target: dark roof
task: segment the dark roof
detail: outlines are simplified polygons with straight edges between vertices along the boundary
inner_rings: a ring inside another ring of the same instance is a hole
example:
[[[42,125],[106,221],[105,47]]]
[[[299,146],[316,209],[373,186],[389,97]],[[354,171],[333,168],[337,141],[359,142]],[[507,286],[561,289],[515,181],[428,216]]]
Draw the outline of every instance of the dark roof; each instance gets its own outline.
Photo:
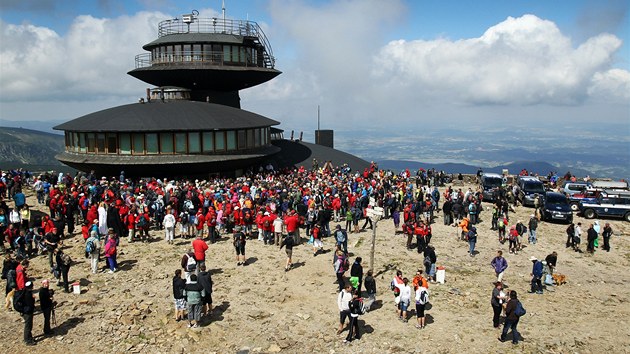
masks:
[[[153,47],[161,44],[182,43],[205,43],[209,42],[231,44],[243,44],[243,36],[239,36],[230,34],[212,33],[179,33],[177,34],[172,34],[161,37],[143,46],[143,49],[149,50]]]
[[[369,167],[370,163],[358,157],[345,152],[324,146],[306,142],[292,141],[285,139],[275,140],[271,143],[280,148],[280,152],[268,158],[274,161],[276,166],[283,167],[303,166],[307,168],[311,168],[313,158],[316,158],[320,167],[322,167],[326,161],[330,161],[335,166],[340,166],[346,163],[353,170],[358,170],[363,171],[363,169]]]
[[[265,127],[281,124],[276,121],[248,111],[218,104],[192,101],[153,101],[149,103],[135,103],[111,108],[89,114],[54,127],[55,130],[94,132],[157,131],[183,131],[220,130]]]

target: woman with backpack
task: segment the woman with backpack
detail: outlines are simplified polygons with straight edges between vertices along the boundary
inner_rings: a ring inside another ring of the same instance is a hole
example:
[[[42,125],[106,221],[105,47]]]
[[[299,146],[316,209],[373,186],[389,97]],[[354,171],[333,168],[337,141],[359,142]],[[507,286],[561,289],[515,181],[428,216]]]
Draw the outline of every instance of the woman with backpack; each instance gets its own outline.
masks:
[[[340,293],[344,288],[345,284],[343,276],[348,267],[348,260],[346,255],[341,249],[337,249],[336,254],[337,258],[334,264],[334,269],[339,287]]]
[[[425,310],[426,306],[429,302],[429,297],[428,288],[424,287],[422,283],[419,283],[418,287],[416,288],[415,295],[416,311],[417,323],[415,327],[418,329],[423,329],[425,326]]]
[[[112,274],[117,271],[117,264],[116,260],[117,252],[116,242],[118,235],[113,234],[108,240],[105,246],[104,251],[104,256],[106,257],[106,261],[110,269],[108,273]]]
[[[512,343],[517,344],[520,337],[517,327],[519,321],[519,317],[523,314],[519,314],[519,310],[524,310],[517,297],[517,291],[511,290],[509,296],[509,300],[505,308],[505,314],[506,314],[504,327],[501,335],[498,339],[502,342],[506,341],[507,333],[511,328],[512,332]]]
[[[189,323],[188,328],[198,328],[201,319],[201,315],[203,304],[202,299],[205,295],[205,291],[202,285],[197,282],[197,275],[193,274],[190,277],[190,281],[185,285],[183,293],[186,299]]]

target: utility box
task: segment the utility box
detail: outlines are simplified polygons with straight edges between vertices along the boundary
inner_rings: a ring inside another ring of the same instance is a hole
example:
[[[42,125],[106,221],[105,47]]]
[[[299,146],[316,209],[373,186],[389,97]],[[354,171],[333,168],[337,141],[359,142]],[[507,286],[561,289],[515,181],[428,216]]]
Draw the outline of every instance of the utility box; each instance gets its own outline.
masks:
[[[315,133],[315,143],[319,145],[325,146],[330,148],[334,148],[334,131],[332,130],[316,130]]]

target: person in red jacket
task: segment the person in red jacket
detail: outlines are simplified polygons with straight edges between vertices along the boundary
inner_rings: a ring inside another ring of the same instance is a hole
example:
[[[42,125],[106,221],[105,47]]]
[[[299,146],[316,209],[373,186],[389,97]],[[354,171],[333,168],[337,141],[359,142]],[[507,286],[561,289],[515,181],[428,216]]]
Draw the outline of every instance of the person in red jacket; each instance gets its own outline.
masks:
[[[195,240],[192,241],[192,247],[194,251],[194,257],[197,263],[197,269],[200,269],[201,265],[205,266],[205,253],[208,248],[208,246],[204,240],[203,240],[201,235],[197,235]]]
[[[263,237],[265,245],[266,244],[271,244],[273,241],[273,219],[275,218],[272,218],[270,213],[269,212],[265,212],[263,217],[262,219]]]
[[[125,221],[125,225],[127,226],[128,234],[128,242],[133,242],[135,237],[135,233],[136,217],[135,211],[130,211],[124,219]]]
[[[333,200],[332,201],[332,205],[331,205],[333,210],[335,222],[339,222],[340,220],[341,198],[340,200],[339,194],[336,194]]]
[[[215,210],[213,206],[210,206],[206,215],[205,218],[206,223],[208,228],[208,233],[211,244],[215,242],[217,220],[216,219],[216,214]]]
[[[17,267],[16,270],[16,280],[17,290],[21,290],[25,288],[25,285],[28,280],[27,270],[29,265],[29,263],[28,259],[23,259]]]
[[[203,238],[204,231],[205,217],[203,213],[202,209],[199,209],[195,217],[196,236],[199,237]]]

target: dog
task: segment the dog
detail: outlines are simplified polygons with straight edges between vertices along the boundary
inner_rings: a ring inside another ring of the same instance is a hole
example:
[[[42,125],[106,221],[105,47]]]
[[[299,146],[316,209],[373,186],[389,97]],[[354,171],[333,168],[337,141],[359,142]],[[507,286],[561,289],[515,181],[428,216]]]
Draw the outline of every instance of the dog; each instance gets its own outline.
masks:
[[[553,274],[552,277],[556,285],[561,285],[566,284],[566,279],[568,278],[564,275],[560,274]]]

